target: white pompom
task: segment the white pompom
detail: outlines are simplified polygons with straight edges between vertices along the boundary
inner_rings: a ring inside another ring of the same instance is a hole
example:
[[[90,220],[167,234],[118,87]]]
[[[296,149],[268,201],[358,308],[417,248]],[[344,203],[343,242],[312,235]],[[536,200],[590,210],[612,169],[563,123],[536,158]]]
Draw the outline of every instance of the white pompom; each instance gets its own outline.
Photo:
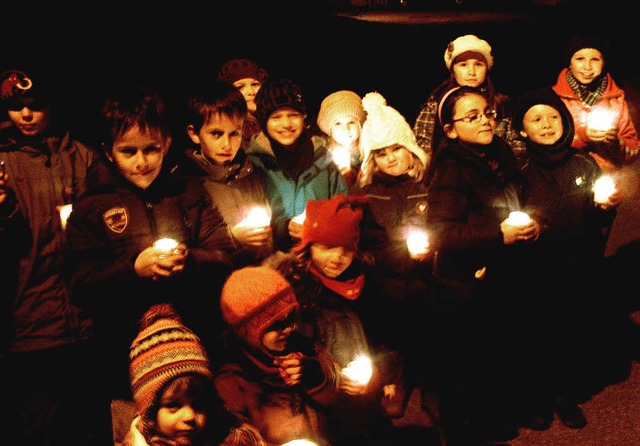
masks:
[[[381,107],[386,105],[386,100],[380,93],[376,92],[370,92],[365,95],[362,100],[363,107],[369,114],[373,110]]]

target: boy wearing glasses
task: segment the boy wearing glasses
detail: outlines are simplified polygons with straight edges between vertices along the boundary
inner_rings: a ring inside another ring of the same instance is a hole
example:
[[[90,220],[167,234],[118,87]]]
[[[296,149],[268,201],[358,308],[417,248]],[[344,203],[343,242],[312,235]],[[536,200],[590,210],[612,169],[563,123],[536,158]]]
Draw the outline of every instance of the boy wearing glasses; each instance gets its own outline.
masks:
[[[522,179],[514,153],[506,143],[494,134],[496,114],[482,93],[472,87],[455,87],[445,94],[438,108],[438,115],[446,138],[432,163],[427,220],[431,227],[431,238],[435,251],[433,289],[433,301],[437,303],[440,317],[434,317],[434,338],[447,339],[446,346],[437,350],[438,358],[434,363],[441,366],[438,371],[442,429],[448,444],[483,444],[487,441],[508,441],[518,436],[516,420],[511,417],[518,399],[510,371],[515,359],[503,342],[517,329],[518,319],[516,310],[525,297],[529,277],[518,266],[539,235],[539,225],[533,218],[527,225],[517,226],[508,223],[509,212],[521,209]],[[516,289],[519,296],[512,297]]]

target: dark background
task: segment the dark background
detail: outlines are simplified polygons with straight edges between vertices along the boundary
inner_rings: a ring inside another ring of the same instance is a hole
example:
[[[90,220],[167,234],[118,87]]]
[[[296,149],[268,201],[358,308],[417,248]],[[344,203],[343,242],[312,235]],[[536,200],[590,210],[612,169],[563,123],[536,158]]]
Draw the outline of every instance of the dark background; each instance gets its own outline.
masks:
[[[187,87],[199,78],[215,76],[219,67],[230,57],[247,57],[264,66],[272,77],[288,76],[298,82],[305,93],[309,119],[314,121],[320,102],[327,94],[340,89],[350,89],[362,95],[377,90],[413,124],[420,106],[432,88],[449,75],[442,59],[447,43],[460,35],[474,33],[492,45],[495,63],[490,75],[497,88],[512,96],[527,89],[554,83],[558,73],[568,62],[564,54],[565,42],[572,33],[594,27],[609,35],[613,50],[607,56],[608,67],[617,82],[626,89],[635,117],[639,79],[636,73],[637,45],[634,35],[638,27],[632,24],[632,14],[613,2],[603,2],[597,7],[565,3],[553,6],[524,3],[520,0],[498,2],[471,0],[457,6],[454,0],[416,1],[403,8],[389,1],[387,8],[375,7],[376,12],[401,12],[408,16],[416,11],[450,12],[451,22],[434,24],[374,23],[342,17],[337,13],[362,11],[333,1],[301,0],[297,1],[252,2],[245,1],[200,3],[174,2],[170,5],[127,3],[85,3],[82,7],[66,8],[61,4],[15,11],[6,8],[0,33],[3,45],[0,55],[0,69],[32,69],[44,74],[55,83],[57,92],[64,100],[64,110],[77,137],[93,142],[100,103],[109,89],[122,82],[144,82],[158,86],[177,111],[181,108]],[[473,18],[471,11],[496,12],[514,12],[513,17],[499,20]]]

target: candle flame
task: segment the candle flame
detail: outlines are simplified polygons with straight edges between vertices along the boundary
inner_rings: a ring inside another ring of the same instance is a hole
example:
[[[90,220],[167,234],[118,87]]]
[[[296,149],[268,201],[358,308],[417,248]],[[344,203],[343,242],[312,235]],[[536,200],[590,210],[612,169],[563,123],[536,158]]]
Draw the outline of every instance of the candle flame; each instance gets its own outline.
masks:
[[[360,355],[352,361],[344,368],[341,372],[351,379],[363,385],[368,383],[372,375],[373,371],[372,362],[370,358],[365,355]]]
[[[612,177],[608,175],[604,175],[599,178],[595,182],[593,187],[594,197],[595,202],[599,203],[603,203],[607,201],[611,195],[616,191],[615,183]]]

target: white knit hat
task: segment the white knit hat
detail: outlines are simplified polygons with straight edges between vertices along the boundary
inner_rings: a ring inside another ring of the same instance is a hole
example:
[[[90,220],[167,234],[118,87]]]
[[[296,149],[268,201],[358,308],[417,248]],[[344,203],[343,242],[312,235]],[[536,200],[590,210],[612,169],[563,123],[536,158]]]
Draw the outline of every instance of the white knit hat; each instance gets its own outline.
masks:
[[[494,61],[492,54],[491,55],[492,49],[488,42],[472,34],[468,34],[457,38],[448,44],[444,54],[444,59],[447,69],[451,70],[451,66],[454,60],[460,55],[467,52],[473,52],[482,55],[486,61],[488,68],[491,69]]]
[[[367,113],[366,119],[363,125],[360,140],[360,145],[364,155],[364,161],[366,162],[372,150],[377,150],[397,144],[401,145],[419,158],[426,168],[427,162],[427,156],[423,149],[419,147],[412,129],[403,116],[395,109],[385,104],[386,100],[379,92],[370,92],[365,95],[362,100],[363,107]]]
[[[325,134],[330,135],[331,126],[335,120],[342,116],[346,115],[355,117],[362,124],[366,116],[362,104],[361,97],[354,92],[347,90],[341,90],[330,94],[322,101],[318,115],[317,122],[319,127]]]

